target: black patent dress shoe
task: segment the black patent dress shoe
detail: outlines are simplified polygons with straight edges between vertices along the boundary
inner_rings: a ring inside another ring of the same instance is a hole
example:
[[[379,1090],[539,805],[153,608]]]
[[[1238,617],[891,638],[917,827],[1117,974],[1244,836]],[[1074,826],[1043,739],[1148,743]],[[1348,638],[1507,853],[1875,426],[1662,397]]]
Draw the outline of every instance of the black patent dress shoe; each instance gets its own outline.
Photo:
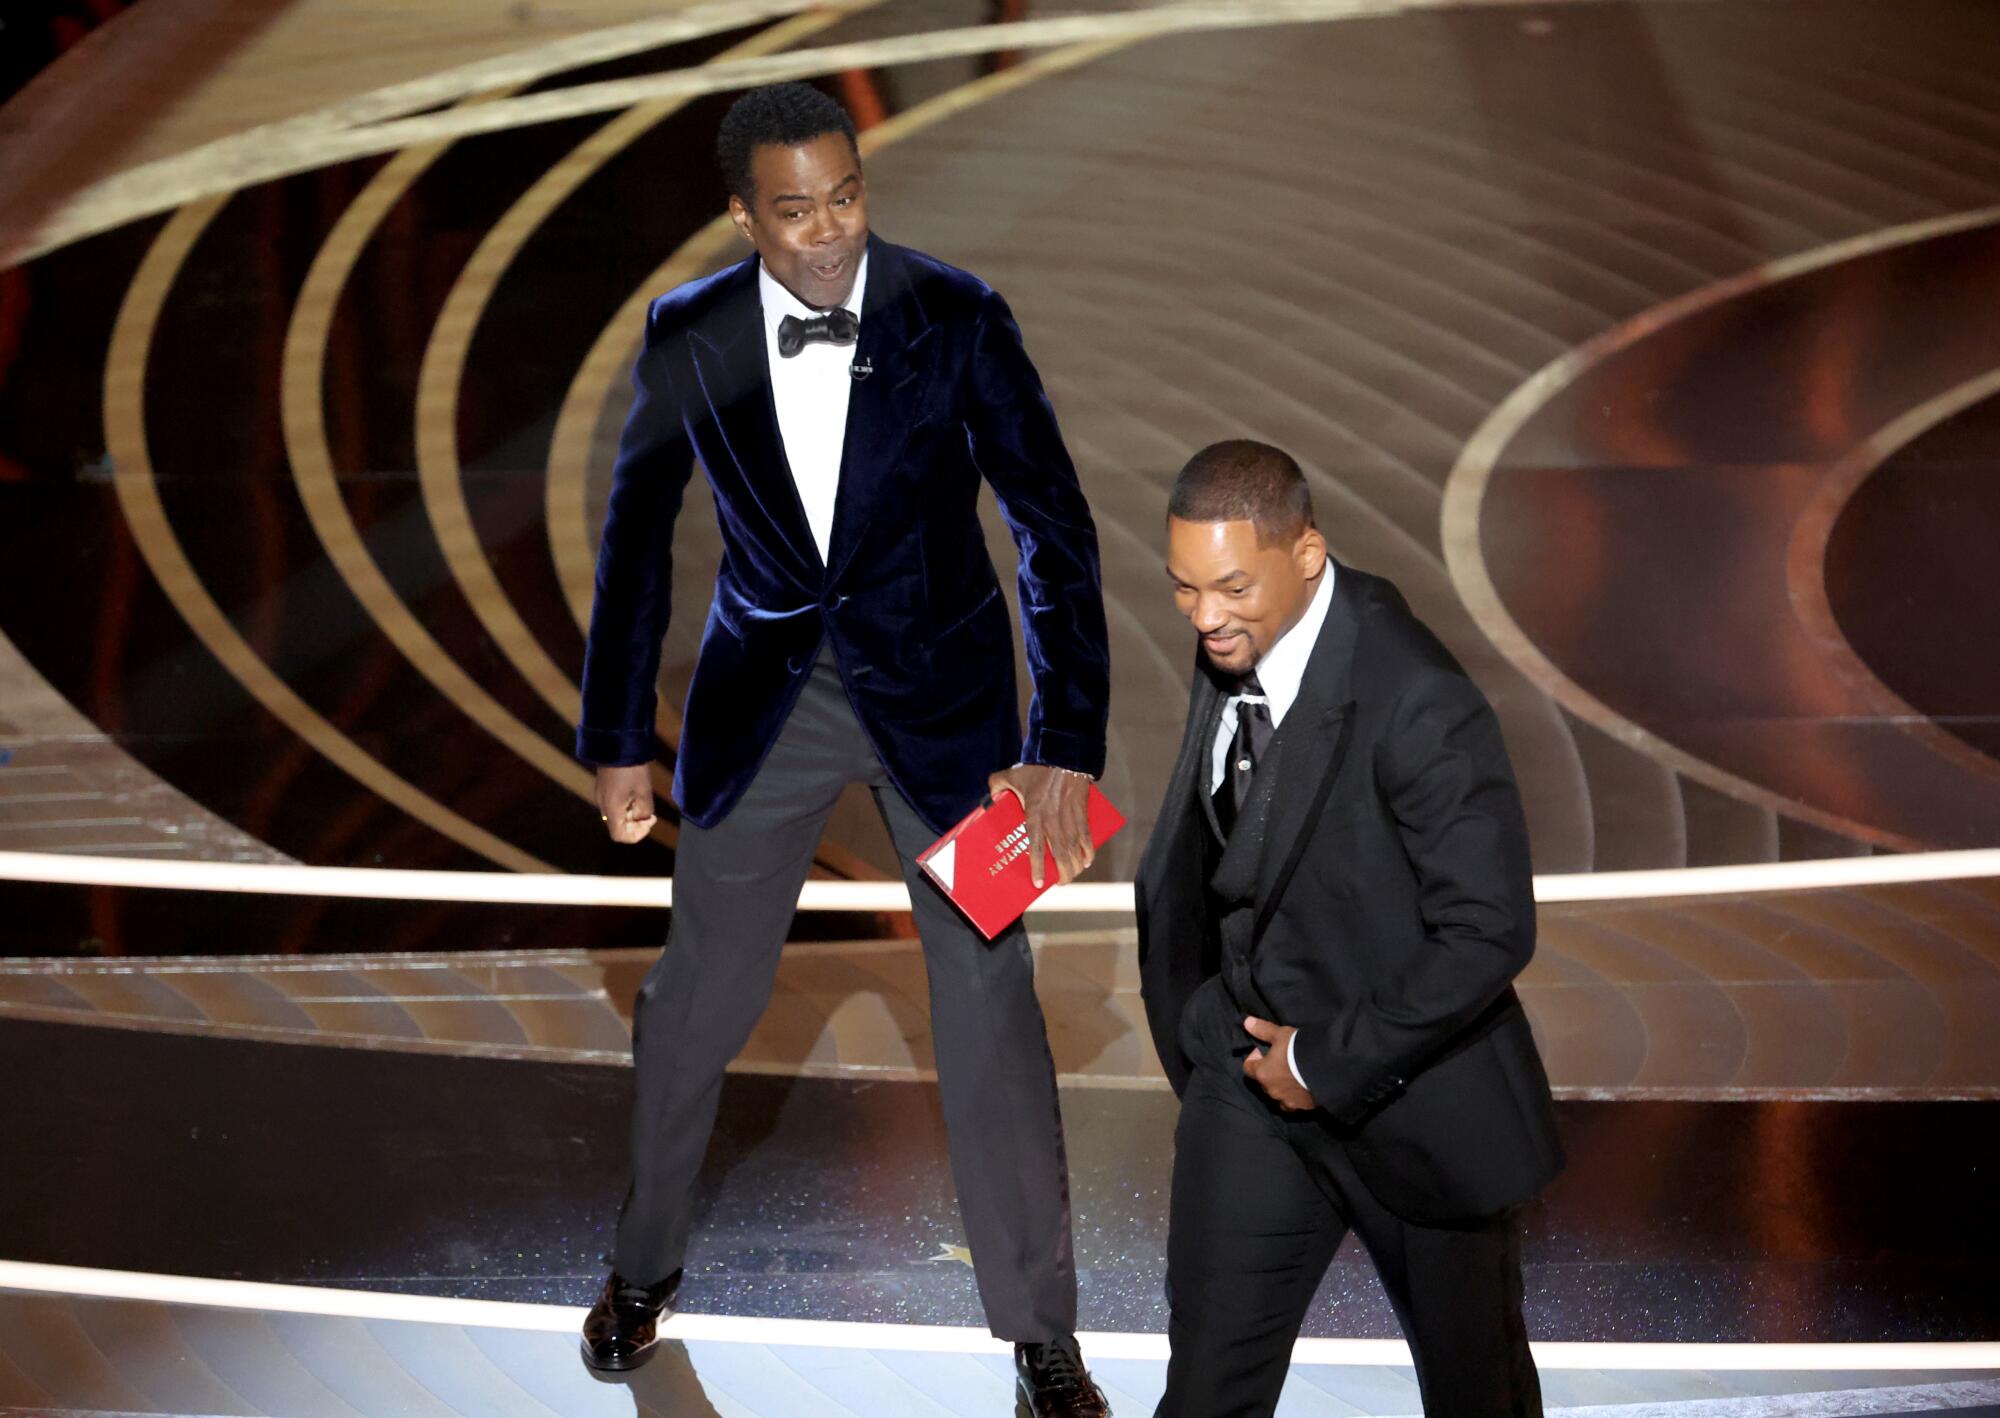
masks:
[[[638,1368],[650,1358],[656,1344],[659,1321],[671,1311],[682,1272],[678,1272],[652,1286],[635,1285],[613,1271],[582,1326],[582,1355],[587,1364],[600,1371],[623,1372]]]
[[[1084,1366],[1075,1336],[1066,1336],[1052,1342],[1015,1345],[1019,1410],[1035,1418],[1108,1418],[1110,1407]]]

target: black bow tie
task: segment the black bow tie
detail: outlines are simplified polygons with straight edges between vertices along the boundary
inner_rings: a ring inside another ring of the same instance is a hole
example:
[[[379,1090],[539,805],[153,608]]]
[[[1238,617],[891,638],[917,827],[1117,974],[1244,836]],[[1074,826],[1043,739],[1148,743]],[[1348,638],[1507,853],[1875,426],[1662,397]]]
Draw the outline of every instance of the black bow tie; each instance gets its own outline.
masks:
[[[803,320],[795,316],[785,315],[778,325],[778,347],[781,357],[788,358],[795,356],[809,343],[825,343],[837,345],[853,345],[858,338],[859,320],[855,313],[841,306],[821,316]]]

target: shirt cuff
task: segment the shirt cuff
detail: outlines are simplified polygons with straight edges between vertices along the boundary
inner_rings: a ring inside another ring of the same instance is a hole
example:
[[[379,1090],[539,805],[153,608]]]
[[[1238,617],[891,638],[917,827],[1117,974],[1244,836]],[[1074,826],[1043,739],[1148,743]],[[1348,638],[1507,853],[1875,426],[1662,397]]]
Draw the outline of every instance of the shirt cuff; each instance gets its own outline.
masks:
[[[1296,1058],[1296,1050],[1298,1034],[1295,1029],[1288,1039],[1287,1050],[1287,1062],[1288,1068],[1296,1082],[1309,1093],[1313,1091],[1303,1078],[1299,1070]]]
[[[1024,742],[1020,756],[1024,763],[1066,768],[1095,779],[1102,774],[1105,764],[1105,743],[1101,735],[1093,739],[1060,730],[1043,727],[1032,732]]]

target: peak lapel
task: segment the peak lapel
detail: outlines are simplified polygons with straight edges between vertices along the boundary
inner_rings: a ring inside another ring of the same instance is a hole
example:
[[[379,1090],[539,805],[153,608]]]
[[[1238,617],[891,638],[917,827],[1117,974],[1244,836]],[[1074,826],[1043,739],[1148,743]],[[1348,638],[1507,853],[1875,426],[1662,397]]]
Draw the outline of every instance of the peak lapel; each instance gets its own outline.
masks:
[[[942,345],[939,328],[926,315],[902,249],[872,236],[869,247],[869,272],[853,365],[858,375],[850,397],[828,561],[836,578],[856,551],[872,505],[890,476],[916,422]]]
[[[1299,693],[1278,733],[1286,738],[1279,781],[1274,787],[1256,868],[1256,895],[1259,931],[1271,914],[1298,860],[1305,839],[1344,758],[1353,728],[1351,668],[1359,626],[1354,578],[1332,563],[1336,579],[1325,621],[1308,662]]]
[[[1182,816],[1192,813],[1205,819],[1204,831],[1217,831],[1209,790],[1213,742],[1224,698],[1197,647],[1189,710],[1180,756],[1172,773],[1155,836],[1180,828]]]

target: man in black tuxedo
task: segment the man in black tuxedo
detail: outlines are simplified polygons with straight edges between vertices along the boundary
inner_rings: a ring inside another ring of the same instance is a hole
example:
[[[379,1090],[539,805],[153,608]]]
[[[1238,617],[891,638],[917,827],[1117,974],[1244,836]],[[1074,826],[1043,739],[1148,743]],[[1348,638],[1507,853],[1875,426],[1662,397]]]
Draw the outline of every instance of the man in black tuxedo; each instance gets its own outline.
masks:
[[[1045,849],[1065,881],[1090,863],[1086,787],[1104,764],[1109,662],[1094,525],[1044,391],[1005,302],[975,276],[871,236],[853,123],[835,101],[803,84],[754,89],[730,107],[717,141],[732,217],[755,254],[653,302],[614,475],[587,651],[576,753],[597,768],[598,806],[614,839],[638,842],[653,824],[654,686],[669,609],[673,527],[696,460],[712,486],[725,548],[684,715],[674,786],[682,816],[669,943],[636,1002],[633,1182],[619,1223],[614,1268],[585,1326],[584,1356],[599,1369],[632,1369],[649,1355],[684,1266],[694,1182],[715,1121],[722,1077],[768,1001],[784,938],[826,822],[847,783],[870,785],[902,862],[930,978],[932,1033],[955,1183],[979,1290],[993,1333],[1015,1343],[1020,1392],[1034,1415],[1105,1413],[1079,1355],[1067,1177],[1054,1071],[1022,927],[986,943],[923,876],[913,858],[989,792],[1015,792],[1026,808],[1033,878],[1043,880]],[[1020,601],[1035,690],[1024,736],[1018,716],[1011,623],[975,510],[982,483],[990,487],[1020,546]]]
[[[1180,1098],[1168,1249],[1171,1361],[1160,1415],[1212,1418],[1273,1412],[1304,1314],[1346,1231],[1355,1230],[1371,1253],[1413,1353],[1426,1413],[1461,1418],[1540,1413],[1539,1387],[1522,1320],[1519,1242],[1512,1214],[1560,1169],[1549,1085],[1512,981],[1533,953],[1535,918],[1525,822],[1496,719],[1479,691],[1388,582],[1333,561],[1314,523],[1309,491],[1297,463],[1272,446],[1235,440],[1202,450],[1180,473],[1169,504],[1167,565],[1177,605],[1198,630],[1200,650],[1184,743],[1137,882],[1144,1001],[1158,1052]]]

